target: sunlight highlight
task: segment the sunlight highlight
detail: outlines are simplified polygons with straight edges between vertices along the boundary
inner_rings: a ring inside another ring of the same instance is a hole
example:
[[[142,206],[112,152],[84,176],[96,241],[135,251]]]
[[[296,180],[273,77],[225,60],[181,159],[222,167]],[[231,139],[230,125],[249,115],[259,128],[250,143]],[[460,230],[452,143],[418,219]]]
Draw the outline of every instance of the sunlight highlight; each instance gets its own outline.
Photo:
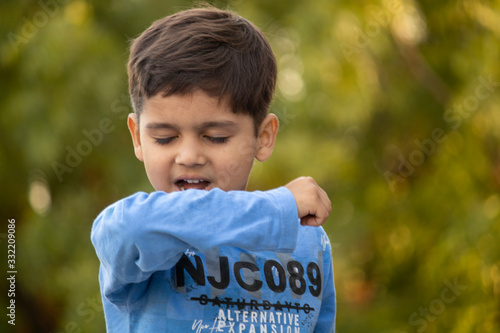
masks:
[[[29,202],[33,210],[38,214],[42,216],[46,215],[50,209],[51,205],[51,198],[50,191],[48,185],[46,181],[40,177],[41,178],[35,179],[31,182],[29,186],[28,196]]]

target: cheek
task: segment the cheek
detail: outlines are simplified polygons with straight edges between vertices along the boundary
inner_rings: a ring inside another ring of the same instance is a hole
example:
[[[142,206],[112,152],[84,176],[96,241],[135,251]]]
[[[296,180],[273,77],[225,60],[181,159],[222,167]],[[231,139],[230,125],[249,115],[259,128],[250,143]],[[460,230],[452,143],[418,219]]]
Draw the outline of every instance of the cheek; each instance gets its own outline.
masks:
[[[256,151],[256,141],[253,139],[249,139],[243,140],[237,145],[237,147],[233,153],[234,158],[238,163],[243,170],[248,171],[251,169],[255,157]]]
[[[143,154],[144,158],[144,163],[147,169],[153,172],[158,172],[165,171],[169,158],[168,154],[166,152],[154,147],[149,147],[145,149]]]
[[[218,176],[220,185],[225,186],[231,184],[239,188],[230,188],[233,189],[240,189],[241,185],[246,183],[253,164],[253,154],[242,154],[242,152],[238,150],[216,159],[213,160],[212,164]]]
[[[238,153],[240,157],[244,159],[246,158],[247,160],[249,159],[253,160],[253,157],[254,159],[256,153],[257,145],[256,139],[252,137],[251,139],[242,140],[239,144],[238,147]]]

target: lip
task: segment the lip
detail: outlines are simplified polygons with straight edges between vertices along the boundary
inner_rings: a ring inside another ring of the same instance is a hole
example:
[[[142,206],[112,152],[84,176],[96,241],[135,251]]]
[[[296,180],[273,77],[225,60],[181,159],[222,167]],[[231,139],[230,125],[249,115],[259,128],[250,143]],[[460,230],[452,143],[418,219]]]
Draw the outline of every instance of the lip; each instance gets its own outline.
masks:
[[[197,180],[205,182],[209,183],[208,184],[203,190],[207,190],[211,189],[212,185],[212,181],[208,179],[205,177],[194,175],[183,175],[174,179],[174,182],[173,182],[175,186],[178,191],[182,191],[178,184],[178,182],[183,181],[192,181]]]

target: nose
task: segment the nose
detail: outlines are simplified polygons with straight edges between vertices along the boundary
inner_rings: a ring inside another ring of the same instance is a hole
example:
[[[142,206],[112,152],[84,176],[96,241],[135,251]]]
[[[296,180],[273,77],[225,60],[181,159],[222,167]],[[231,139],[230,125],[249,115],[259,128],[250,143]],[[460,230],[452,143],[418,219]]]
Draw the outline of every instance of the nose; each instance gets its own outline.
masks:
[[[196,139],[184,138],[178,148],[175,159],[176,164],[181,165],[188,167],[192,167],[201,166],[206,164],[207,160],[202,148]]]

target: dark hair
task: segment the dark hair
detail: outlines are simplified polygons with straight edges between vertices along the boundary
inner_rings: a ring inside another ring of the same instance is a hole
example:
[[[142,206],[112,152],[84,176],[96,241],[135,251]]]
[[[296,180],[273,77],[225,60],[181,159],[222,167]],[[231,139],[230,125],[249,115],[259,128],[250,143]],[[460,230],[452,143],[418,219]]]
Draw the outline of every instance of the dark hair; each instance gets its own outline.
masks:
[[[135,112],[139,117],[142,110],[144,100],[162,92],[165,97],[175,94],[187,94],[197,89],[201,89],[211,96],[219,96],[219,102],[227,101],[233,113],[248,114],[252,116],[256,130],[267,114],[272,100],[276,83],[277,69],[275,57],[267,40],[262,31],[249,21],[230,11],[210,7],[192,9],[180,12],[156,21],[132,43],[128,65],[129,91]]]

